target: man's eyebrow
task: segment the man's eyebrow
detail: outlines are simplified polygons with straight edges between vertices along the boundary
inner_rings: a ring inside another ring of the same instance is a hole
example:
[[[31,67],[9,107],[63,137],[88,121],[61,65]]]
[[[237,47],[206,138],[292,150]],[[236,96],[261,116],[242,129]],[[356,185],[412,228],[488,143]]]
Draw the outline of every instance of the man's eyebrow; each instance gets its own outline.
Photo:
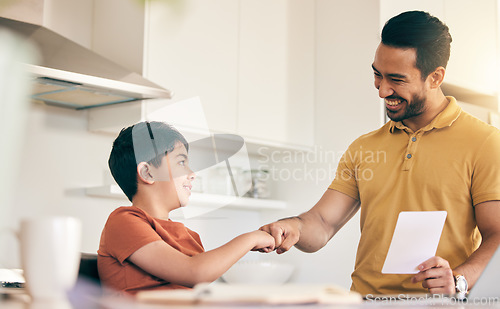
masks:
[[[184,154],[178,154],[177,157],[182,157],[186,159],[188,159],[188,156]]]
[[[395,73],[389,73],[391,74],[386,74],[390,77],[401,79],[406,79],[407,77],[406,75]],[[372,65],[372,69],[378,73],[380,74],[380,72],[375,68],[373,64]]]
[[[395,73],[390,73],[392,74],[388,74],[388,76],[400,79],[406,79],[406,75],[399,74]]]

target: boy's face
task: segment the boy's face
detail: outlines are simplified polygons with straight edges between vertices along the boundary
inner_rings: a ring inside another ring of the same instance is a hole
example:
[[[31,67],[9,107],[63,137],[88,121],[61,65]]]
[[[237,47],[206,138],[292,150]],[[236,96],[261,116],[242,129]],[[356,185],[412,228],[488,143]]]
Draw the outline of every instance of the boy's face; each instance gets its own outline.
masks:
[[[173,150],[164,157],[160,166],[156,171],[156,179],[165,183],[166,187],[164,192],[172,192],[174,188],[177,194],[181,208],[182,207],[188,204],[191,193],[192,186],[192,182],[195,178],[195,174],[189,167],[188,155],[185,147],[182,143],[178,142]],[[169,181],[171,179],[174,181]]]

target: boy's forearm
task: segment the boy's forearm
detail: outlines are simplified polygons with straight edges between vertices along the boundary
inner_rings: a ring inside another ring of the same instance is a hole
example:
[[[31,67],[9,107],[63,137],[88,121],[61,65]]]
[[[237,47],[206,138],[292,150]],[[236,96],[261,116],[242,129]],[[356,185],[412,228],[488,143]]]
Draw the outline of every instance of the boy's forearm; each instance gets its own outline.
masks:
[[[211,282],[217,279],[248,252],[255,247],[256,239],[255,241],[256,236],[252,233],[246,233],[236,237],[227,243],[215,249],[196,255],[192,257],[193,271],[193,284],[204,282]]]

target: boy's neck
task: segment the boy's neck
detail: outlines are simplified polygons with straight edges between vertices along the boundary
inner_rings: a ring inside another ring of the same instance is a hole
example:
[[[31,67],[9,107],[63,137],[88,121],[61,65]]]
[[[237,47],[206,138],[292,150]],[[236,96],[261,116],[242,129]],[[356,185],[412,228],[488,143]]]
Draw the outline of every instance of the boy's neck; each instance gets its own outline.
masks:
[[[169,205],[165,201],[165,199],[155,195],[149,194],[140,194],[138,191],[132,200],[132,205],[141,209],[147,213],[151,216],[155,218],[162,219],[164,220],[169,219],[169,214],[171,210],[177,207],[173,208],[172,209],[173,205]]]

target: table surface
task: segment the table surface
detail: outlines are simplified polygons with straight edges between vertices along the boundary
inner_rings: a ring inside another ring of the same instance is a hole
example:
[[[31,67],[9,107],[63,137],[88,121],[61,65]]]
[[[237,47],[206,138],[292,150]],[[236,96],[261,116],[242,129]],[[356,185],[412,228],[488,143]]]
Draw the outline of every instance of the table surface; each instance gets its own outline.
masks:
[[[0,308],[5,309],[78,309],[82,308],[89,309],[157,309],[162,308],[183,309],[222,308],[220,307],[245,309],[256,308],[263,309],[267,308],[290,309],[319,308],[323,309],[332,308],[341,308],[364,309],[372,307],[381,308],[415,308],[416,305],[419,308],[500,308],[500,303],[496,302],[489,305],[485,305],[468,303],[441,303],[438,301],[433,303],[419,302],[406,302],[402,301],[384,302],[380,301],[376,302],[365,301],[360,304],[352,304],[348,305],[344,304],[332,305],[308,304],[302,305],[203,305],[183,305],[161,304],[154,304],[142,303],[121,298],[106,298],[66,300],[56,302],[52,301],[31,301],[28,295],[12,295],[0,297]]]
[[[32,301],[26,293],[18,293],[3,294],[0,290],[0,308],[3,309],[150,309],[169,308],[190,309],[194,308],[198,309],[219,308],[240,308],[244,309],[257,308],[261,309],[270,308],[286,309],[321,308],[343,308],[364,309],[372,307],[381,308],[416,308],[456,308],[500,308],[500,301],[479,300],[484,303],[470,301],[466,302],[450,298],[445,298],[438,295],[433,296],[429,295],[419,295],[410,300],[398,300],[398,296],[392,297],[384,297],[376,299],[368,299],[358,304],[338,304],[334,305],[314,304],[288,305],[264,305],[222,304],[213,305],[203,304],[190,305],[158,304],[139,302],[131,298],[112,296],[104,296],[100,288],[85,282],[78,282],[74,289],[68,295],[68,299],[60,301]]]

